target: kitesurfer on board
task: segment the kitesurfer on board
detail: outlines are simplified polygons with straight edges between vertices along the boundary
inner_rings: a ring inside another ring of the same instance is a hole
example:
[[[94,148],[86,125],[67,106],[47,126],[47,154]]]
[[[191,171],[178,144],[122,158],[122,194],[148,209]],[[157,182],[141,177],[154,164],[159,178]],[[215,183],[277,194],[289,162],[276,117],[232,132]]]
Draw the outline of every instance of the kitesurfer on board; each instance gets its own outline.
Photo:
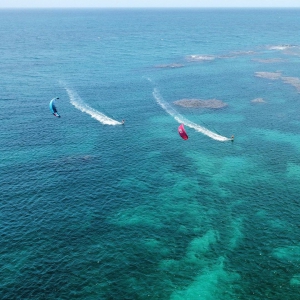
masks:
[[[123,118],[122,123],[123,126],[125,122],[125,121]]]

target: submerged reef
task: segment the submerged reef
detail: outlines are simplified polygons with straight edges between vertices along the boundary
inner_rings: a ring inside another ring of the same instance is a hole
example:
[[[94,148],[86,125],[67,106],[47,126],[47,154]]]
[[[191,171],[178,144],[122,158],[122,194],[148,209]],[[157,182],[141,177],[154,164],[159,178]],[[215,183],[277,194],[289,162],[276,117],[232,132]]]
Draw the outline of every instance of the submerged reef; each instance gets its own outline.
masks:
[[[251,60],[256,61],[260,63],[277,63],[285,61],[281,58],[264,59],[263,59],[256,58]]]
[[[227,106],[228,104],[220,100],[214,99],[203,100],[201,99],[182,99],[180,100],[174,101],[174,104],[177,105],[184,107],[191,108],[208,108],[217,109],[222,108]]]
[[[282,79],[284,83],[289,84],[296,88],[299,93],[300,91],[300,78],[296,77],[281,77],[281,79]]]
[[[282,75],[280,72],[255,72],[255,76],[257,77],[270,79],[273,80],[280,79]]]
[[[165,64],[154,66],[157,68],[180,68],[185,66],[183,64],[173,63],[171,64]]]
[[[279,79],[283,81],[283,82],[292,86],[296,88],[297,92],[300,92],[300,78],[298,77],[292,77],[282,76],[282,73],[278,72],[255,72],[255,76],[257,77],[269,79],[273,80],[277,80]]]

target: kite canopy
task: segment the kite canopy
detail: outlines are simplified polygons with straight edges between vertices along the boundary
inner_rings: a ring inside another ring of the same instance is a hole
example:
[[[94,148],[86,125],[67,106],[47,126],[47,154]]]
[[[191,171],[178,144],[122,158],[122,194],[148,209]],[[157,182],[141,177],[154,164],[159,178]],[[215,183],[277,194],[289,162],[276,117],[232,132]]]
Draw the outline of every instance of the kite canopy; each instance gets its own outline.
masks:
[[[182,123],[178,128],[179,135],[185,140],[189,139],[188,138],[188,136],[184,128],[184,126]]]
[[[50,110],[54,116],[59,117],[60,117],[60,116],[57,111],[55,104],[56,99],[60,99],[58,97],[56,98],[54,98],[50,101],[49,106]]]

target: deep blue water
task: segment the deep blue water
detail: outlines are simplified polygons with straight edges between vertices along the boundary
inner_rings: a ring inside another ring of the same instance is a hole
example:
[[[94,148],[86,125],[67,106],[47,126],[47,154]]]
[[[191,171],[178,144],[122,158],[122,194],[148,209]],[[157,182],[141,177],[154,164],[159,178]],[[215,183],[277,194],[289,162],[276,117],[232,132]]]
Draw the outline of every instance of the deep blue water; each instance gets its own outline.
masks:
[[[0,185],[0,299],[161,299],[182,300],[207,299],[300,299],[300,204],[300,113],[300,35],[299,10],[220,9],[216,10],[135,10],[0,10],[1,103]],[[182,99],[221,100],[226,106],[220,109],[178,106],[173,102]],[[56,103],[61,118],[54,118],[49,109],[49,101],[58,96]],[[184,123],[190,139],[183,141],[176,131],[180,123]],[[234,143],[228,140],[233,133],[235,137]]]

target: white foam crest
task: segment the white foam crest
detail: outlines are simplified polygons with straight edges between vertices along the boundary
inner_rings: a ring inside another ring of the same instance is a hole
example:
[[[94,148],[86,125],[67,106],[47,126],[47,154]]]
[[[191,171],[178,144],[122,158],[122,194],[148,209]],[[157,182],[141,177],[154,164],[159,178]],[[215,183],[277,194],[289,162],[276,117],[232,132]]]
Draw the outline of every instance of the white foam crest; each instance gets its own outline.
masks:
[[[165,102],[157,89],[155,88],[153,92],[153,95],[159,105],[170,115],[179,123],[182,123],[188,127],[191,128],[195,129],[196,131],[201,133],[215,140],[220,141],[227,141],[232,140],[228,138],[215,133],[202,126],[199,125],[191,121],[184,117],[180,114],[172,107],[166,102]]]
[[[120,122],[110,118],[109,117],[94,109],[85,103],[77,93],[66,87],[65,87],[70,99],[70,103],[76,108],[82,112],[83,112],[89,115],[101,123],[107,125],[119,125],[122,123]]]
[[[273,45],[275,46],[270,46],[268,47],[270,51],[271,50],[285,50],[296,47],[292,45]]]
[[[189,61],[211,61],[215,59],[215,57],[210,55],[190,55],[185,58]]]

